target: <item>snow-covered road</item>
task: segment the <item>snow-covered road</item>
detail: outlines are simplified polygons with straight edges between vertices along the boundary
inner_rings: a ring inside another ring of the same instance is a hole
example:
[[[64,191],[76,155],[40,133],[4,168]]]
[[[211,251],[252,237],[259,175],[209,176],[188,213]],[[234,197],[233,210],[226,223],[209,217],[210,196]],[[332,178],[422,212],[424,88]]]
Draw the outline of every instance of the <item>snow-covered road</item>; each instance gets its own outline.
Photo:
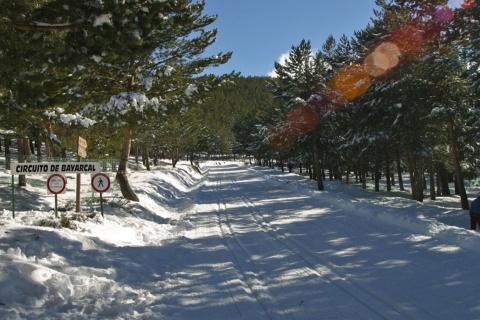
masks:
[[[241,319],[256,320],[273,319],[480,319],[479,233],[464,229],[468,224],[468,212],[458,209],[458,197],[452,196],[421,204],[411,200],[407,192],[374,192],[333,181],[325,181],[326,191],[315,192],[315,183],[302,176],[233,162],[209,162],[202,164],[202,175],[185,162],[175,168],[160,166],[151,171],[141,169],[131,172],[130,178],[140,199],[139,203],[115,201],[114,192],[108,196],[114,199],[105,206],[105,219],[99,214],[92,218],[72,220],[72,228],[61,228],[53,217],[53,197],[46,195],[44,184],[31,178],[29,187],[17,191],[17,216],[11,218],[8,188],[0,188],[0,319],[121,319],[210,320]],[[62,207],[75,200],[74,184],[70,184],[68,192],[59,198]],[[478,187],[469,186],[470,199],[478,193]],[[0,181],[9,181],[8,172],[0,171]],[[89,179],[82,179],[88,189]]]
[[[469,253],[460,247],[444,242],[425,234],[416,234],[404,228],[370,217],[366,217],[338,206],[330,199],[324,199],[320,193],[299,192],[244,166],[224,164],[210,167],[208,178],[196,195],[196,210],[190,217],[195,227],[186,233],[174,265],[175,271],[167,281],[170,292],[162,314],[173,319],[474,319],[480,309],[477,255]]]

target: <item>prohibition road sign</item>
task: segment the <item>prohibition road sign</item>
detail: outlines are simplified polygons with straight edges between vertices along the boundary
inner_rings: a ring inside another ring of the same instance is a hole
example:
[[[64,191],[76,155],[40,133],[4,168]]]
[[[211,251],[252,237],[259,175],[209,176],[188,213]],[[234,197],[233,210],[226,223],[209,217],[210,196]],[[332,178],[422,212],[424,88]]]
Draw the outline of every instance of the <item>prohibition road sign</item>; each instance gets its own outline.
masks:
[[[110,187],[110,179],[108,175],[103,173],[97,173],[92,177],[91,182],[92,188],[97,192],[102,193],[107,191]]]
[[[56,195],[61,193],[65,190],[66,186],[66,180],[64,176],[60,174],[53,174],[48,177],[47,182],[47,187],[49,192]]]

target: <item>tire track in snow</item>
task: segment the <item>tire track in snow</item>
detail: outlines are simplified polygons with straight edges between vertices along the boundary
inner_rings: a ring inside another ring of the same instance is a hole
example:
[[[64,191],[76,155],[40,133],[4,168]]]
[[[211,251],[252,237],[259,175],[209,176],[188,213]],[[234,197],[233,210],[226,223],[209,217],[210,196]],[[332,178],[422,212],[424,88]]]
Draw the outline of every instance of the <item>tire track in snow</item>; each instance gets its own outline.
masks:
[[[411,316],[405,313],[405,309],[400,309],[396,306],[372,291],[348,281],[349,275],[341,272],[330,262],[325,259],[320,258],[317,254],[300,242],[280,232],[268,222],[266,218],[257,210],[256,205],[250,200],[242,196],[241,199],[250,210],[252,215],[259,226],[274,239],[282,244],[306,263],[310,268],[316,272],[319,277],[325,278],[340,289],[368,308],[374,313],[383,319],[403,319],[407,318],[416,319],[419,315],[423,318],[434,318],[435,316],[422,308],[418,305],[415,305],[416,314]]]
[[[235,179],[226,179],[222,177],[217,182],[224,190],[229,189],[229,194],[235,194],[242,207],[247,208],[254,223],[268,238],[262,242],[275,243],[276,246],[281,245],[290,255],[295,256],[302,262],[319,278],[333,285],[368,310],[373,318],[386,319],[397,319],[416,318],[420,315],[425,318],[434,318],[434,315],[416,304],[413,313],[405,311],[405,305],[401,306],[385,299],[371,290],[348,280],[350,274],[342,272],[332,263],[322,258],[315,252],[300,242],[290,237],[271,225],[252,200],[243,194]],[[237,262],[245,279],[250,279],[247,283],[264,310],[271,310],[270,306],[266,305],[262,295],[257,291],[260,287],[265,293],[265,288],[260,284],[268,282],[261,278],[261,267],[256,267],[261,261],[254,258],[255,254],[248,248],[248,243],[243,243],[245,237],[239,237],[239,223],[235,224],[235,217],[229,211],[228,205],[223,198],[222,206],[218,208],[219,227],[221,228],[229,248],[236,257]],[[251,274],[256,275],[253,284]],[[235,200],[229,196],[229,203]],[[273,298],[272,293],[267,294]],[[245,261],[249,262],[247,267]],[[239,206],[237,202],[234,206]],[[217,190],[218,194],[222,192]]]
[[[262,240],[262,244],[268,243],[271,252],[287,252],[290,260],[294,259],[296,263],[302,264],[303,271],[294,271],[305,273],[316,278],[315,284],[330,283],[364,307],[362,314],[357,318],[376,319],[396,319],[391,315],[395,314],[397,318],[405,319],[405,315],[399,314],[396,310],[392,310],[392,306],[383,301],[369,297],[368,301],[357,298],[360,294],[365,297],[366,293],[354,285],[351,289],[348,284],[342,285],[337,283],[342,277],[334,272],[331,268],[326,267],[324,262],[318,264],[318,259],[309,257],[304,253],[299,253],[300,249],[293,244],[285,242],[264,219],[259,219],[259,213],[255,214],[254,204],[243,197],[235,196],[244,207],[249,209],[253,227],[258,229],[266,239]],[[269,284],[264,270],[256,266],[262,264],[261,258],[255,258],[255,253],[248,249],[248,244],[243,242],[238,235],[242,230],[235,230],[234,223],[235,218],[229,213],[229,205],[223,197],[217,204],[217,217],[219,226],[227,246],[234,256],[239,270],[253,295],[270,319],[285,319],[290,318],[282,306],[275,302],[277,298],[269,289]],[[238,190],[233,187],[236,183],[234,179],[228,183],[223,183],[224,191],[226,185],[231,193],[238,194]],[[222,195],[220,188],[216,188],[216,195]],[[301,273],[294,278],[302,278]],[[217,186],[221,185],[221,181],[217,181]],[[304,304],[303,299],[298,306]],[[234,201],[230,198],[230,202]]]
[[[250,209],[250,214],[259,227],[267,233],[275,241],[280,243],[292,253],[302,260],[317,276],[325,279],[356,300],[370,310],[377,316],[382,319],[393,319],[397,316],[400,320],[406,318],[396,308],[385,300],[373,295],[364,289],[347,281],[348,276],[339,274],[328,262],[320,258],[309,249],[297,241],[285,235],[280,235],[277,229],[271,226],[260,212],[256,208],[255,204],[243,196],[239,197],[246,207]],[[231,187],[233,191],[239,191],[235,189],[236,181],[231,180]],[[394,312],[388,312],[384,310],[391,310]]]
[[[260,272],[252,261],[247,250],[235,235],[235,233],[228,219],[227,210],[227,205],[224,201],[217,203],[216,216],[217,214],[217,223],[226,245],[235,258],[235,262],[251,294],[256,300],[261,307],[268,319],[288,319],[284,314],[280,312],[281,308],[272,300],[272,297],[267,288],[261,281],[259,276]]]
[[[396,241],[403,242],[407,241],[412,243],[412,250],[407,253],[414,255],[418,251],[419,257],[414,258],[414,262],[424,261],[424,263],[415,263],[408,266],[408,276],[401,274],[399,278],[388,282],[388,286],[383,286],[383,291],[374,290],[378,288],[369,288],[359,285],[373,295],[385,301],[390,301],[391,305],[402,313],[404,317],[428,319],[450,319],[453,315],[448,315],[444,312],[439,312],[437,304],[421,297],[440,284],[436,280],[432,281],[431,277],[425,274],[438,273],[439,278],[449,279],[459,271],[455,263],[442,263],[439,267],[435,253],[445,254],[449,250],[464,250],[469,247],[464,247],[458,244],[459,239],[464,237],[457,237],[453,240],[447,237],[432,237],[430,232],[422,232],[424,227],[405,225],[401,223],[392,223],[392,217],[386,218],[381,215],[370,214],[372,203],[368,204],[342,198],[337,196],[332,197],[330,192],[320,204],[347,211],[359,218],[367,218],[369,226],[363,223],[351,223],[342,226],[343,234],[349,234],[350,230],[355,235],[360,228],[369,237],[363,237],[364,244],[371,244],[371,248],[377,247],[384,248],[383,244],[376,240],[372,230],[389,230],[389,237],[392,233],[406,234],[402,240],[397,237]],[[249,171],[257,173],[261,172],[263,179],[277,181],[280,187],[287,186],[288,190],[309,197],[315,194],[322,196],[311,189],[297,189],[287,181],[276,179],[280,176],[251,169]],[[326,218],[320,221],[311,221],[318,226],[312,226],[312,229],[325,230],[325,222],[334,227],[339,226]],[[386,269],[393,267],[388,265],[389,261],[396,262],[384,258],[393,256],[384,250],[375,256],[386,262]],[[351,276],[333,263],[324,259],[327,264],[339,274],[346,277]],[[285,237],[306,249],[315,256],[319,256],[313,250],[285,234],[281,235]],[[473,291],[480,287],[473,282],[469,282],[467,286]],[[400,263],[409,259],[400,250]],[[444,299],[452,303],[453,299],[446,298],[440,293],[437,301]],[[415,236],[426,236],[423,240],[414,241]],[[391,209],[385,206],[387,217]],[[269,220],[261,214],[261,210],[257,210],[264,220]],[[463,292],[458,292],[454,297],[461,296]],[[401,220],[403,216],[399,215],[397,219]],[[427,269],[421,266],[430,265]],[[378,208],[374,208],[374,212],[378,212]],[[372,223],[378,224],[372,228]],[[381,231],[379,237],[384,236]],[[405,287],[410,289],[406,292]]]

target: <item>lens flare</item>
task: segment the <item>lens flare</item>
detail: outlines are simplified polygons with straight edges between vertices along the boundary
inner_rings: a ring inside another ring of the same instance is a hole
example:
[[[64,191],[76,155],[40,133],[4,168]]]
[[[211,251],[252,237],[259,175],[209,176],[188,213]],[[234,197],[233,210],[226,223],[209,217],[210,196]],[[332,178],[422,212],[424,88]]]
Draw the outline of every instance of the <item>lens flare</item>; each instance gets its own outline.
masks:
[[[329,99],[330,99],[337,104],[341,105],[354,100],[365,93],[368,89],[371,82],[371,78],[362,65],[356,63],[343,68],[337,73],[329,84],[328,88],[329,92]]]
[[[273,126],[269,130],[269,144],[273,149],[278,151],[282,151],[291,146],[295,140],[295,136],[288,128],[285,124],[278,124]]]
[[[409,54],[417,52],[424,42],[423,35],[421,31],[416,27],[412,25],[408,25],[404,27],[397,29],[392,35],[392,42],[396,44],[397,48],[400,50],[401,54]]]
[[[399,63],[399,58],[401,54],[399,48],[394,43],[390,42],[383,42],[372,52],[365,58],[364,65],[365,71],[373,77],[377,77],[383,75],[392,68],[396,67]]]
[[[454,17],[455,12],[452,8],[447,5],[441,5],[436,7],[434,14],[435,19],[442,24],[450,22]]]
[[[299,105],[290,112],[287,116],[286,122],[289,126],[290,130],[294,133],[294,135],[300,136],[305,134],[313,130],[316,126],[318,122],[319,117],[312,106],[308,105]]]
[[[468,9],[473,7],[475,3],[476,0],[465,0],[461,3],[461,7],[464,9]]]
[[[269,133],[269,143],[275,150],[280,151],[289,147],[294,143],[295,139],[308,133],[315,129],[320,119],[320,114],[315,105],[307,104],[300,104],[290,111],[283,122],[271,127]]]

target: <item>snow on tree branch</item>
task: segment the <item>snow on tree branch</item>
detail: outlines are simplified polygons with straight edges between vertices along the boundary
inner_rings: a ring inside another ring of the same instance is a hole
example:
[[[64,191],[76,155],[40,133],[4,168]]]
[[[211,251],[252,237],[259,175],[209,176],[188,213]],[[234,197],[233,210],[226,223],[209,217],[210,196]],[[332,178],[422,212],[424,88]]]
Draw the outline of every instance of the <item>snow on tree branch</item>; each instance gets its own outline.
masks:
[[[163,100],[155,97],[153,98],[148,98],[143,92],[135,92],[131,93],[123,92],[122,93],[112,96],[109,102],[99,105],[93,104],[89,104],[84,107],[81,113],[84,114],[89,115],[96,119],[100,119],[103,121],[107,121],[114,126],[121,126],[125,124],[125,120],[135,114],[147,118],[147,111],[153,110],[156,113],[167,110],[166,106],[162,102]]]
[[[62,123],[69,126],[72,125],[79,125],[85,128],[92,126],[95,122],[94,120],[84,117],[78,113],[72,114],[64,114],[65,110],[62,108],[57,108],[52,111],[45,111],[44,115],[45,114],[49,120],[53,123],[58,123],[56,122]]]

